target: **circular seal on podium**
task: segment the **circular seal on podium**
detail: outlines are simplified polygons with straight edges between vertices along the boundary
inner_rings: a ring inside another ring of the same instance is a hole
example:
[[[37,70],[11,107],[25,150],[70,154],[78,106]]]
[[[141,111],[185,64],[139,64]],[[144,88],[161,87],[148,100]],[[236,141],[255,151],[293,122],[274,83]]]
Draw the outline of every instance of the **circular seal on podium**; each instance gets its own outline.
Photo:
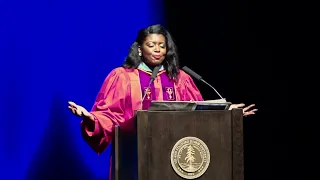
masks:
[[[185,137],[176,142],[171,152],[171,164],[175,172],[180,176],[186,179],[194,179],[199,177],[203,175],[207,169],[209,165],[210,161],[210,153],[208,148],[206,144],[200,139],[196,137]]]

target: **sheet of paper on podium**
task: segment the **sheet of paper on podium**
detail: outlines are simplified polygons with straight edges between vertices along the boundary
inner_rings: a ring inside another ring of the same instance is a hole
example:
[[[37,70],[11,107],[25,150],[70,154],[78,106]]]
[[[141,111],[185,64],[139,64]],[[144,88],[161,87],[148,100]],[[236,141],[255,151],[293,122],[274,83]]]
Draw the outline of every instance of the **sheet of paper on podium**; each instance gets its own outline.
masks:
[[[226,110],[230,108],[231,103],[226,101],[225,99],[218,99],[216,100],[196,101],[152,101],[151,105],[150,106],[149,111],[186,111],[205,110]]]

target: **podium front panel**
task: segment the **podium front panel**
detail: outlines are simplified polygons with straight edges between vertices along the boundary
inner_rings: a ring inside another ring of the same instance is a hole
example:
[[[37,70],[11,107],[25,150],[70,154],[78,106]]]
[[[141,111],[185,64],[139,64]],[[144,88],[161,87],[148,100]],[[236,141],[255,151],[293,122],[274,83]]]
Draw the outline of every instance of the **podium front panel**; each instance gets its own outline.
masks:
[[[156,111],[152,112],[148,111],[138,115],[138,129],[144,129],[146,130],[140,132],[146,135],[139,136],[138,132],[138,141],[141,141],[140,145],[144,144],[142,151],[140,148],[139,160],[141,157],[139,173],[139,180],[144,180],[144,177],[149,180],[171,180],[192,179],[207,180],[211,179],[224,180],[232,180],[232,129],[231,110],[228,114],[226,111],[204,111],[182,112],[160,112]],[[139,124],[144,127],[145,128],[139,128]],[[140,115],[145,118],[139,118]]]

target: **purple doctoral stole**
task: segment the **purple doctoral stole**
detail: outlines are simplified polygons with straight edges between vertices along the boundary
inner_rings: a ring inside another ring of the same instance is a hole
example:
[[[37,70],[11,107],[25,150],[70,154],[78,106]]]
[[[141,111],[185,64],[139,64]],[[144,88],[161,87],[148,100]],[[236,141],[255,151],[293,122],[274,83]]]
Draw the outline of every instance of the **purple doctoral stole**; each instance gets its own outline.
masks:
[[[157,78],[155,81],[157,82],[153,82],[150,87],[148,91],[147,90],[148,85],[150,80],[151,74],[150,74],[139,69],[138,72],[139,72],[139,76],[141,88],[142,96],[143,97],[145,93],[147,93],[145,98],[142,104],[142,108],[143,110],[147,110],[150,106],[152,100],[154,100],[175,101],[176,99],[174,87],[174,83],[173,81],[169,79],[165,72],[161,72],[157,75],[160,76],[160,81],[159,83]],[[160,95],[160,91],[161,92],[159,88],[161,88],[162,92],[162,95]],[[155,87],[155,83],[160,85]],[[162,96],[163,98],[160,97]]]

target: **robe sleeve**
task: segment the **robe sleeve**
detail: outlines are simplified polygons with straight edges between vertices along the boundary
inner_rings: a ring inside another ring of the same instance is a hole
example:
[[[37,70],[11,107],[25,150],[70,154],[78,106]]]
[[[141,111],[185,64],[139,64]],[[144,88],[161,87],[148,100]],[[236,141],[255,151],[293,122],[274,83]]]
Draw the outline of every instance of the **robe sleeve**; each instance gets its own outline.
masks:
[[[199,90],[195,84],[193,80],[189,75],[186,79],[186,93],[185,97],[187,101],[191,101],[189,100],[196,101],[203,101],[203,98]]]
[[[199,90],[195,84],[193,80],[189,75],[182,71],[180,71],[182,82],[185,90],[184,95],[182,100],[185,101],[203,101],[203,98]]]
[[[122,71],[118,68],[111,71],[104,81],[100,90],[96,98],[96,100],[90,112],[94,117],[94,121],[87,119],[82,120],[81,127],[82,135],[84,139],[88,144],[96,153],[101,154],[105,150],[112,140],[112,133],[115,125],[119,125],[121,123],[125,121],[125,113],[130,113],[130,110],[127,110],[125,101],[129,91],[129,82],[126,78]]]

